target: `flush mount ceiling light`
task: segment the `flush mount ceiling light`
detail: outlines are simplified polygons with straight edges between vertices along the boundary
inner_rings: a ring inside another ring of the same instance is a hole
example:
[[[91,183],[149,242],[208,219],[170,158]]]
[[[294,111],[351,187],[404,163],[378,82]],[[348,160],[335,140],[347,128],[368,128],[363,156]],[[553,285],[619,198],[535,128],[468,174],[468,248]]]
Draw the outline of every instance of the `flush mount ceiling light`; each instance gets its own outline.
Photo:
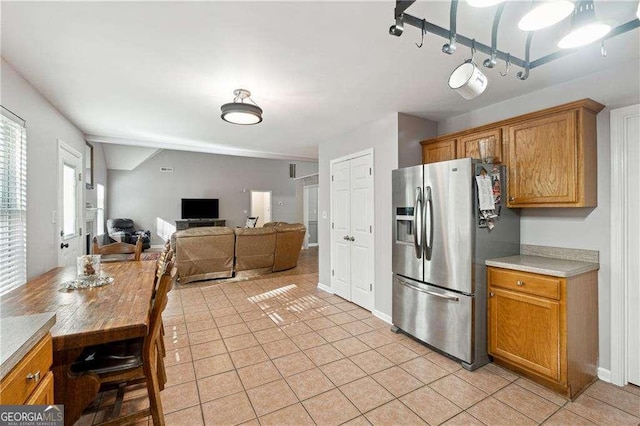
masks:
[[[504,62],[504,71],[498,71],[502,77],[506,77],[513,66],[521,68],[514,76],[523,82],[528,79],[531,70],[573,53],[577,50],[567,48],[585,45],[602,39],[601,56],[606,57],[604,41],[636,29],[640,26],[640,20],[636,17],[611,29],[608,25],[596,21],[593,4],[595,0],[575,0],[575,4],[566,0],[534,0],[534,6],[519,22],[519,27],[527,31],[523,58],[498,48],[498,33],[504,9],[516,1],[486,0],[465,0],[467,4],[476,7],[484,7],[496,5],[491,34],[491,44],[485,44],[463,35],[457,32],[457,11],[461,0],[450,0],[449,27],[443,27],[407,13],[407,9],[417,0],[395,0],[394,23],[389,29],[389,34],[398,37],[402,36],[406,25],[421,29],[421,42],[415,44],[420,49],[424,44],[426,35],[430,34],[446,39],[447,43],[442,46],[442,52],[451,55],[455,53],[458,45],[462,45],[487,56],[482,63],[485,68],[494,69],[500,60]],[[448,81],[449,87],[467,99],[480,95],[487,86],[487,77],[472,60],[464,63],[453,72]],[[561,49],[550,52],[538,58],[531,58],[531,47],[536,31],[559,22],[572,14],[571,32],[557,44]],[[640,19],[640,6],[636,13]],[[608,3],[602,0],[602,4]]]
[[[589,44],[598,40],[608,34],[611,30],[610,26],[602,22],[596,20],[594,5],[593,0],[583,0],[576,8],[571,21],[571,29],[570,33],[563,37],[558,44],[558,47],[565,49],[573,48]]]
[[[564,0],[546,0],[540,2],[531,9],[526,15],[522,17],[518,24],[518,28],[524,31],[535,31],[552,26],[568,17],[574,10],[574,5],[572,2]]]
[[[233,124],[244,125],[253,125],[262,122],[262,116],[263,110],[250,98],[251,92],[245,89],[237,89],[233,92],[235,96],[233,102],[225,104],[221,106],[221,117],[223,120]],[[245,103],[245,100],[247,100],[252,103]]]

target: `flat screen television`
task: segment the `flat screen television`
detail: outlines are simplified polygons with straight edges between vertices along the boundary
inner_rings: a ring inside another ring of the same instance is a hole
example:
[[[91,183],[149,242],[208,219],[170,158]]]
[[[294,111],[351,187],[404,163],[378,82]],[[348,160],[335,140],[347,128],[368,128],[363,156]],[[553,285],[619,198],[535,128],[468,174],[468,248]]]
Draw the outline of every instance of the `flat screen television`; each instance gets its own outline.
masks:
[[[201,198],[197,199],[184,199],[183,197],[181,204],[181,209],[182,219],[217,219],[219,216],[219,206],[218,199],[205,199]]]

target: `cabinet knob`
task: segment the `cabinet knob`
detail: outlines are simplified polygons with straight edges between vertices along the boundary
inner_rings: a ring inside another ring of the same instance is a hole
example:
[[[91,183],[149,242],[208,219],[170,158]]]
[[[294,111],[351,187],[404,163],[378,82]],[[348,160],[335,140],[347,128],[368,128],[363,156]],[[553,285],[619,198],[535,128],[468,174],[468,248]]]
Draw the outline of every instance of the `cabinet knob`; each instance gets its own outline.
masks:
[[[492,297],[496,294],[493,292],[491,292],[489,293],[490,297]]]
[[[515,197],[509,197],[509,201],[515,201]]]
[[[523,286],[526,284],[522,281],[518,280],[516,284],[519,286]]]
[[[36,371],[38,372],[27,374],[26,379],[29,380],[33,380],[37,383],[40,379],[40,371]]]

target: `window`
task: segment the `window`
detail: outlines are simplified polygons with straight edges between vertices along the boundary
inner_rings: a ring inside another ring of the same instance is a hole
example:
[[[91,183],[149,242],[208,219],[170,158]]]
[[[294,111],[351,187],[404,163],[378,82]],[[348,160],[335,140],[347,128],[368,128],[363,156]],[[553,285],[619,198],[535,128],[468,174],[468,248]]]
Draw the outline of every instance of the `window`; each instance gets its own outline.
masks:
[[[0,107],[1,111],[0,120],[0,266],[0,296],[26,282],[26,130],[24,121],[3,107]]]
[[[76,184],[77,177],[76,168],[65,163],[63,166],[63,238],[66,239],[72,238],[77,235],[76,228],[77,217]]]
[[[97,224],[97,235],[103,235],[105,232],[104,226],[105,224],[104,214],[105,206],[105,195],[104,186],[101,184],[97,184],[97,218],[96,216]]]

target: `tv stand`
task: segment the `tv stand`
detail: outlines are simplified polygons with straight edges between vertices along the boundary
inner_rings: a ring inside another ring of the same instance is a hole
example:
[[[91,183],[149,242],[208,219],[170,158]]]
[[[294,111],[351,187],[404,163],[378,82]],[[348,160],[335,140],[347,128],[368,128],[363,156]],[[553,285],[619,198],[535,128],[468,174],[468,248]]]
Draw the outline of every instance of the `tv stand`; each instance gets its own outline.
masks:
[[[223,227],[226,226],[226,220],[222,219],[181,219],[175,221],[176,225],[176,231],[184,230],[195,227],[202,227],[219,226]]]

